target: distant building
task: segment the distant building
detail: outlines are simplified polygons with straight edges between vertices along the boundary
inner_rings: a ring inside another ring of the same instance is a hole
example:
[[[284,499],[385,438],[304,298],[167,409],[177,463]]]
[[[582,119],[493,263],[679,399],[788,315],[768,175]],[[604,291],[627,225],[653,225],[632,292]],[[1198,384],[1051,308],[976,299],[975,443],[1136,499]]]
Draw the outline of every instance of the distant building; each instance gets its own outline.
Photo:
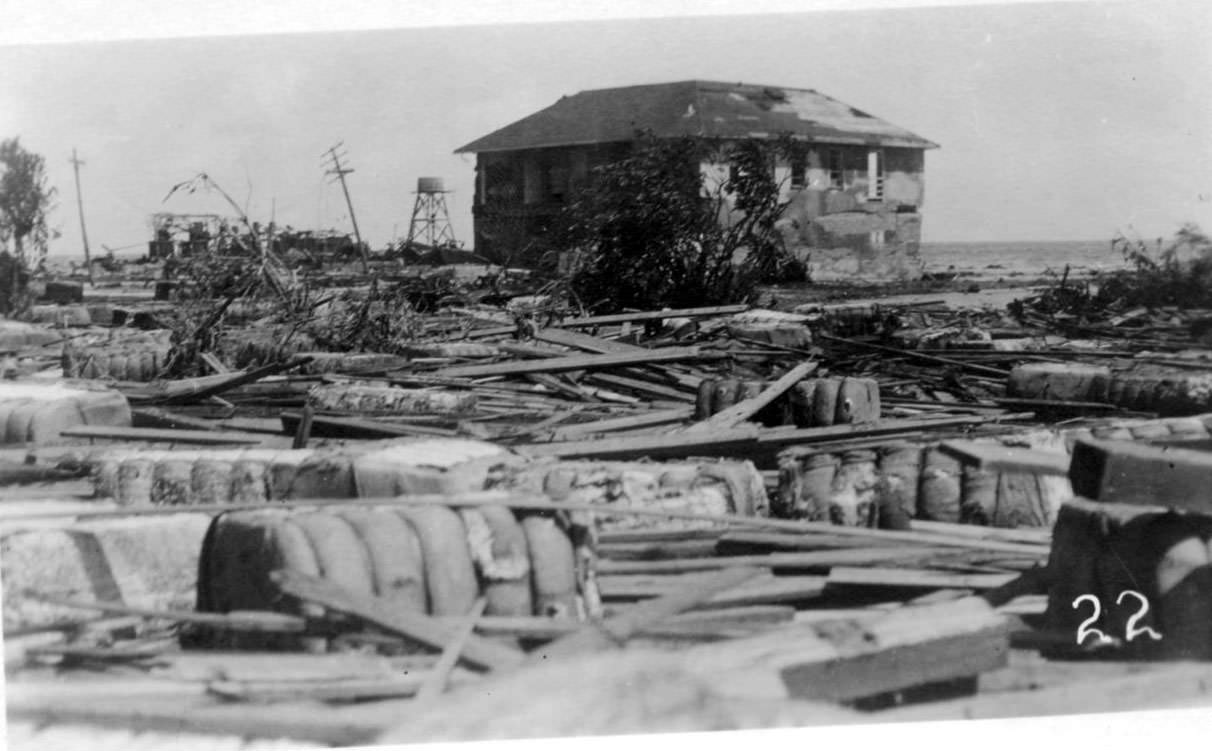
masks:
[[[476,188],[473,208],[476,252],[494,260],[514,259],[530,238],[542,232],[580,184],[586,182],[592,168],[625,155],[638,130],[651,131],[656,137],[700,137],[723,142],[790,135],[803,149],[773,167],[787,206],[781,226],[790,249],[809,259],[815,280],[850,278],[859,273],[870,279],[913,278],[920,275],[919,248],[923,197],[924,152],[938,144],[815,91],[769,86],[696,81],[586,91],[562,98],[553,105],[463,146],[456,153],[476,153]],[[728,165],[706,163],[698,166],[709,179],[727,178]]]

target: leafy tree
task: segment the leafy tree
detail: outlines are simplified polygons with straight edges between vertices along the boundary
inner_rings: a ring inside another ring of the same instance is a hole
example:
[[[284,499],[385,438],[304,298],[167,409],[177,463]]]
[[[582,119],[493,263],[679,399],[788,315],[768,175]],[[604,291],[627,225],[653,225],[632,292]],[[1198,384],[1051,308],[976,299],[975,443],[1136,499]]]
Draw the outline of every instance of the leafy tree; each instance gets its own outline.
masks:
[[[50,233],[46,218],[54,206],[55,188],[48,186],[44,158],[23,148],[16,136],[0,143],[0,240],[6,247],[11,239],[17,260],[28,268],[35,268],[45,256]]]
[[[561,247],[576,249],[581,255],[570,281],[573,290],[582,301],[601,310],[626,308],[685,307],[736,302],[751,298],[758,283],[793,267],[775,224],[782,210],[772,167],[774,158],[789,142],[744,141],[729,146],[693,138],[658,139],[649,134],[639,134],[634,147],[626,157],[598,168],[563,213],[555,231]],[[699,168],[703,162],[730,163],[730,176],[720,181],[709,180]]]

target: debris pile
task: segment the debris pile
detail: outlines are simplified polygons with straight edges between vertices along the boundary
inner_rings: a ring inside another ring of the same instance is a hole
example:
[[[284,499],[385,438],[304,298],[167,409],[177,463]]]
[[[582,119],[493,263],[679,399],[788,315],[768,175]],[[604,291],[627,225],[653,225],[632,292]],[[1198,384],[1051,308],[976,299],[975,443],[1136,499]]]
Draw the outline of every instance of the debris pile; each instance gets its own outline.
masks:
[[[1084,699],[1110,685],[1169,687],[1152,695],[1183,703],[1205,694],[1212,665],[1166,663],[1212,656],[1207,541],[1212,520],[1201,490],[1211,481],[1212,358],[1200,310],[1141,306],[1075,314],[1053,294],[1001,310],[959,310],[938,302],[805,302],[784,310],[737,305],[585,315],[553,285],[491,273],[465,283],[436,266],[419,275],[286,268],[271,264],[192,300],[188,317],[152,297],[155,274],[100,282],[80,295],[58,286],[40,324],[0,322],[6,386],[0,387],[0,542],[10,717],[17,721],[121,724],[143,733],[172,728],[328,744],[826,723],[1088,711]],[[1084,675],[1064,662],[1076,657],[1109,670]]]

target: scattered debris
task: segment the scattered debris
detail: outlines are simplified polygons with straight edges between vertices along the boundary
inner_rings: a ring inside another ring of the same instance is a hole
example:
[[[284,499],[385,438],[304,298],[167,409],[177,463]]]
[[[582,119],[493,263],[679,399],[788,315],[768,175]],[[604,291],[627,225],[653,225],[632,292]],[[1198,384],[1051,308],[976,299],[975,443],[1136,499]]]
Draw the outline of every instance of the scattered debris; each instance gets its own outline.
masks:
[[[372,257],[369,276],[335,252],[310,267],[275,261],[284,233],[269,243],[251,234],[256,265],[214,263],[214,237],[188,245],[195,265],[176,268],[171,302],[154,299],[164,265],[101,271],[90,288],[48,285],[40,324],[0,321],[5,386],[0,387],[0,542],[9,691],[11,722],[94,722],[336,743],[453,737],[441,720],[476,707],[514,720],[486,726],[489,736],[857,721],[874,717],[1006,716],[1083,677],[1053,660],[1077,658],[1109,670],[1128,687],[1173,679],[1166,695],[1183,702],[1204,694],[1202,674],[1171,674],[1158,661],[1212,656],[1208,603],[1207,447],[1212,444],[1212,311],[1109,285],[1087,295],[1067,281],[1006,311],[953,309],[937,302],[811,302],[786,310],[739,305],[587,314],[561,285],[482,266],[460,277],[441,265],[401,273],[397,257]],[[561,672],[592,664],[591,696],[650,691],[677,717],[638,708],[621,726],[572,696],[553,696],[540,718],[529,710]],[[1004,687],[1042,673],[1052,675],[1041,692]],[[80,676],[82,667],[111,676],[103,693]]]

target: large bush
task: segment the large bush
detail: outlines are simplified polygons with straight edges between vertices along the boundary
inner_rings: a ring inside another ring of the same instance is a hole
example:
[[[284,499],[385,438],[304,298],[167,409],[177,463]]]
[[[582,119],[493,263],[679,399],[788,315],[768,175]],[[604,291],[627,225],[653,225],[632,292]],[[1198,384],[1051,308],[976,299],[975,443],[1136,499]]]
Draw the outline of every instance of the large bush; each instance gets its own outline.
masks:
[[[692,138],[658,139],[641,134],[628,156],[594,170],[589,181],[564,211],[556,231],[558,246],[580,252],[569,282],[583,304],[601,311],[635,308],[686,307],[740,302],[751,298],[759,282],[803,274],[787,253],[775,224],[782,210],[772,167],[779,152],[787,147],[787,142],[742,142],[727,147]],[[720,181],[709,180],[700,169],[702,162],[730,163],[729,177]]]

